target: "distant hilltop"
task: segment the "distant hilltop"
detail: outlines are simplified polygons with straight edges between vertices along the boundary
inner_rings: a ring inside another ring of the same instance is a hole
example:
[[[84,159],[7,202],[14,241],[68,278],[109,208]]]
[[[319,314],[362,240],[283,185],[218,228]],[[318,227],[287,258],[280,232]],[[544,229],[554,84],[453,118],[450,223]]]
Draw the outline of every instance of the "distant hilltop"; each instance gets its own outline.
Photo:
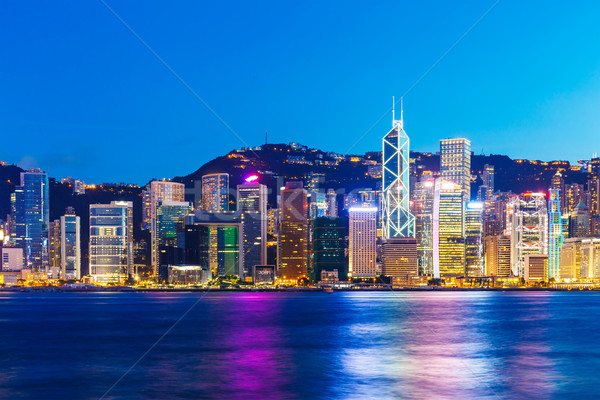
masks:
[[[296,143],[288,144],[270,144],[233,150],[204,164],[197,170],[185,176],[174,177],[174,180],[184,183],[189,188],[194,188],[194,180],[200,180],[202,175],[218,172],[230,173],[230,183],[232,187],[242,182],[247,175],[259,174],[262,182],[275,189],[278,183],[294,180],[301,180],[310,172],[325,174],[324,188],[345,189],[349,191],[356,188],[376,188],[380,181],[381,167],[381,152],[377,151],[360,154],[351,154],[347,155],[315,149]],[[472,193],[476,193],[478,186],[482,184],[480,176],[485,164],[495,165],[495,190],[517,193],[528,191],[545,191],[549,186],[553,175],[559,170],[566,183],[586,183],[587,175],[580,165],[572,165],[567,161],[547,161],[516,159],[503,155],[474,155],[471,160],[473,178],[472,183]],[[10,212],[10,195],[20,182],[20,174],[24,170],[6,162],[0,162],[0,220]],[[103,199],[108,200],[112,197],[117,197],[125,191],[134,197],[141,188],[132,185],[106,183],[92,186],[94,190],[84,195],[97,197],[104,192]],[[439,172],[439,153],[413,152],[411,154],[415,173],[419,176],[425,171]],[[60,215],[73,201],[69,199],[68,190],[59,190],[61,200],[53,196],[51,187],[51,214]],[[58,180],[51,180],[51,186],[58,188],[66,185]],[[125,175],[118,180],[127,181]]]

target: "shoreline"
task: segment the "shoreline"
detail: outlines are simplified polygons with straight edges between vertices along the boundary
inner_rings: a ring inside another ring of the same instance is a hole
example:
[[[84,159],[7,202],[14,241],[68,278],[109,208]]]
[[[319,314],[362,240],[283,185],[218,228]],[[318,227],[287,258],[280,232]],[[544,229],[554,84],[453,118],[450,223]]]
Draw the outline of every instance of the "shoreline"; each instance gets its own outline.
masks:
[[[273,292],[308,293],[329,293],[325,288],[255,288],[249,289],[203,288],[133,288],[129,287],[99,288],[75,288],[77,289],[43,286],[45,287],[9,288],[0,288],[0,293],[67,293],[72,292],[83,293],[184,293],[188,292],[243,293],[249,293],[258,292],[262,293]],[[332,292],[470,292],[468,291],[477,292],[600,292],[600,288],[521,288],[519,287],[497,288],[433,287],[395,288],[384,287],[382,288],[362,288],[358,289],[346,288],[334,288]]]

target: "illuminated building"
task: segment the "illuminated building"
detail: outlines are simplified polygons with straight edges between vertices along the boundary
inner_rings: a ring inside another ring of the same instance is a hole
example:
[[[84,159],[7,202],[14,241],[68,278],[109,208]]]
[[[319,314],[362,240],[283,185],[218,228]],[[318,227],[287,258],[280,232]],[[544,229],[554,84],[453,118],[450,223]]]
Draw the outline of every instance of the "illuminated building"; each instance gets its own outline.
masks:
[[[465,217],[465,260],[466,272],[468,276],[483,276],[484,272],[483,247],[483,213],[484,203],[471,201],[466,204]]]
[[[150,182],[143,194],[143,228],[151,230],[151,262],[155,274],[159,263],[158,245],[159,246],[158,240],[157,219],[157,209],[162,202],[184,202],[185,192],[185,188],[184,184],[165,180],[155,180]]]
[[[511,275],[511,240],[509,235],[496,235],[492,236],[486,237],[485,255],[485,276],[499,276],[507,277]]]
[[[461,186],[455,183],[443,180],[439,177],[435,182],[433,218],[433,248],[434,276],[437,278],[462,276],[465,272],[465,266],[464,259],[465,253],[464,248],[464,240],[463,195]]]
[[[268,234],[273,236],[278,237],[279,233],[279,224],[280,226],[279,217],[279,209],[277,208],[270,208],[272,209],[268,209]]]
[[[90,228],[89,252],[90,274],[97,283],[116,283],[123,282],[132,271],[133,259],[133,202],[114,201],[109,204],[90,204]]]
[[[545,197],[545,193],[526,193],[521,196],[513,195],[507,205],[507,211],[506,216],[507,220],[505,233],[511,236],[512,253],[511,255],[512,271],[515,276],[524,277],[524,259],[526,254],[548,254],[548,214]]]
[[[24,261],[23,249],[16,247],[10,247],[2,246],[0,242],[0,270],[5,271],[19,271],[23,269],[24,265],[23,263]]]
[[[581,240],[580,272],[580,278],[600,278],[600,238],[586,238]]]
[[[205,266],[199,266],[185,265],[181,266],[173,265],[168,265],[168,281],[170,284],[183,285],[206,285],[212,278],[212,272]]]
[[[81,278],[81,244],[80,217],[76,216],[73,208],[69,207],[60,219],[60,250],[61,254],[60,258],[61,278],[65,280],[77,280]]]
[[[308,274],[308,213],[307,191],[303,189],[302,182],[288,182],[285,187],[280,190],[280,222],[278,256],[278,266],[280,277],[283,281],[290,283],[295,283],[302,278],[307,278]]]
[[[376,262],[377,254],[377,223],[376,221],[378,209],[374,207],[353,207],[349,209],[349,269],[348,274],[349,278],[360,277],[374,277],[378,275]]]
[[[400,237],[414,237],[414,217],[410,211],[410,190],[409,167],[410,163],[409,138],[403,128],[402,110],[400,120],[396,120],[393,114],[393,129],[383,137],[383,163],[382,186],[383,193],[382,212],[383,238]]]
[[[471,144],[469,140],[462,138],[457,139],[442,139],[440,142],[440,168],[441,178],[445,181],[453,182],[461,188],[463,195],[463,200],[466,204],[470,199],[471,163]]]
[[[570,238],[565,240],[560,250],[560,265],[559,272],[561,280],[570,279],[575,279],[581,277],[581,256],[582,238]]]
[[[275,274],[276,266],[272,265],[254,265],[253,268],[253,272],[252,276],[253,278],[253,282],[255,285],[266,284],[271,285],[275,283],[275,279],[276,273]]]
[[[549,259],[548,255],[529,254],[525,256],[524,265],[524,278],[526,282],[541,281],[547,281],[549,277]]]
[[[24,249],[25,265],[35,271],[42,271],[44,266],[48,261],[48,252],[49,206],[49,186],[47,174],[38,169],[31,169],[26,172],[21,172],[21,183],[11,195],[11,242]]]
[[[565,204],[563,204],[564,213],[568,213],[572,212],[575,208],[584,198],[584,185],[574,183],[576,184],[569,184],[565,185]]]
[[[80,195],[84,195],[85,193],[85,182],[80,180],[74,180],[73,183],[73,194]]]
[[[564,240],[563,235],[563,224],[561,214],[560,191],[559,189],[549,189],[548,212],[548,273],[550,277],[559,277],[560,259],[560,249]]]
[[[333,189],[328,189],[327,194],[327,205],[326,216],[334,218],[338,216],[337,196],[335,190]]]
[[[243,229],[243,252],[244,278],[250,279],[252,276],[252,267],[255,265],[267,265],[267,187],[253,180],[248,180],[257,175],[253,175],[247,179],[245,183],[237,186],[237,210],[242,221]]]
[[[590,215],[588,211],[587,206],[582,202],[580,202],[569,215],[569,221],[568,226],[569,234],[568,236],[572,238],[580,237],[586,237],[590,236]]]
[[[60,220],[54,220],[49,223],[48,244],[48,249],[49,259],[48,268],[60,268],[61,262],[61,227]]]
[[[550,189],[558,190],[558,197],[557,201],[559,201],[561,206],[565,204],[565,184],[564,180],[560,171],[557,171],[551,180]]]
[[[202,209],[207,212],[218,213],[227,212],[229,209],[229,174],[225,173],[218,173],[214,174],[210,174],[202,176]]]
[[[167,280],[168,276],[168,265],[178,265],[183,261],[185,244],[184,239],[185,225],[193,223],[193,218],[191,214],[193,206],[190,202],[168,201],[161,201],[156,210],[156,218],[153,224],[155,231],[154,235],[158,258],[157,265],[154,269],[154,274],[160,274],[160,280]]]
[[[382,247],[382,274],[392,278],[392,283],[411,283],[412,279],[418,277],[417,240],[414,238],[400,237],[390,238],[385,240]]]
[[[479,201],[484,201],[492,199],[494,194],[495,186],[495,173],[494,166],[492,165],[485,164],[482,175],[482,184],[479,188],[478,196],[477,197]]]
[[[413,194],[414,211],[416,228],[415,232],[417,243],[417,254],[419,266],[419,273],[422,275],[433,275],[433,214],[434,192],[434,181],[430,179],[421,182],[417,182]]]
[[[336,272],[339,281],[347,281],[348,270],[346,258],[345,254],[346,250],[346,230],[344,218],[338,218],[320,217],[313,220],[312,251],[312,264],[316,283],[323,280],[323,272]]]
[[[236,212],[215,213],[195,211],[195,224],[187,223],[185,229],[185,258],[186,264],[197,265],[208,265],[214,276],[237,276],[243,279],[243,227],[241,219]]]

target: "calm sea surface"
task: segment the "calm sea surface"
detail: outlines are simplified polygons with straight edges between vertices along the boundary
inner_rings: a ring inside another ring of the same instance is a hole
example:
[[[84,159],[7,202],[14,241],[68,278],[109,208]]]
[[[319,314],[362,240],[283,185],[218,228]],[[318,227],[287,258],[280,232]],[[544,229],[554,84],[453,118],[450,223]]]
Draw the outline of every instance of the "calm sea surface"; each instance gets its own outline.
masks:
[[[457,398],[600,398],[600,293],[580,292],[420,292],[348,293],[206,293],[162,293],[26,293],[0,294],[0,397],[10,399],[100,399],[127,370],[131,371],[107,393],[105,399],[252,398],[268,399]],[[192,310],[156,345],[157,340],[195,304]]]

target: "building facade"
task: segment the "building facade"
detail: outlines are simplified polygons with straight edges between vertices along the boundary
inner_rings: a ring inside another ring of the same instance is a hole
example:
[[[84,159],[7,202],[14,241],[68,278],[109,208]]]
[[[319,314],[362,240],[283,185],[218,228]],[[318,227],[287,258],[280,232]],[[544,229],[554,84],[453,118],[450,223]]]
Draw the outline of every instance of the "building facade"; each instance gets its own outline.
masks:
[[[303,187],[302,182],[288,182],[285,187],[280,190],[280,221],[278,255],[278,262],[279,276],[282,281],[289,283],[297,283],[299,279],[308,278],[308,203],[307,192]]]
[[[377,264],[377,215],[378,209],[375,207],[353,207],[349,209],[349,269],[348,274],[349,278],[374,277],[378,275]]]
[[[133,202],[126,202],[114,201],[109,204],[90,204],[90,228],[89,252],[90,274],[97,283],[122,283],[132,271],[133,261]]]
[[[470,141],[464,138],[456,139],[442,139],[440,142],[440,170],[441,178],[445,181],[454,183],[460,186],[462,192],[463,200],[466,204],[470,199],[471,165],[471,145]]]

